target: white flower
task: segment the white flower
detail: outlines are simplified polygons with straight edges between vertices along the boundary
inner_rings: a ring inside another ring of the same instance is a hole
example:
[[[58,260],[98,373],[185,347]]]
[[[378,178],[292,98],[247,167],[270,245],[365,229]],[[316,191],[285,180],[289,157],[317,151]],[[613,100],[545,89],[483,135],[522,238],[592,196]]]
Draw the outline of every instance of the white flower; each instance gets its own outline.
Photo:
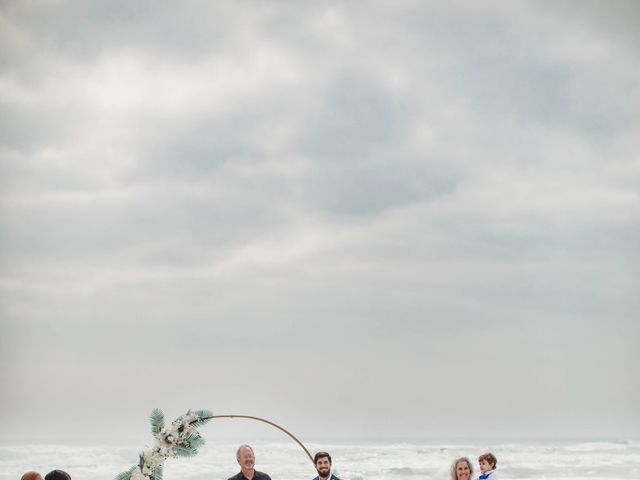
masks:
[[[180,436],[178,432],[178,426],[173,424],[169,427],[165,427],[160,433],[158,438],[162,441],[164,445],[170,445],[174,443],[178,440]]]
[[[146,450],[143,454],[143,458],[144,464],[153,467],[163,464],[166,457],[159,452],[159,449],[152,449]]]
[[[171,448],[163,445],[157,447],[158,454],[162,456],[164,459],[176,456]]]
[[[200,418],[197,414],[193,413],[188,413],[184,418],[184,422],[188,424],[193,422],[199,419]]]

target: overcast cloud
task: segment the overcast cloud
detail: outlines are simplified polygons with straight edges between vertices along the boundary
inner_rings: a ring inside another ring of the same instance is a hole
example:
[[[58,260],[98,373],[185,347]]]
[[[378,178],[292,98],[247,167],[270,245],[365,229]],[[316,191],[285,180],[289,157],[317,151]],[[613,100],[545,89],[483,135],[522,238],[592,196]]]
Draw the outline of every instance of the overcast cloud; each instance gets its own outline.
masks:
[[[173,418],[190,407],[261,416],[279,422],[305,439],[370,437],[597,436],[627,437],[640,435],[639,219],[640,152],[640,9],[637,2],[121,2],[5,1],[0,9],[0,144],[1,440],[111,439],[120,435],[147,438],[146,416],[156,406]]]

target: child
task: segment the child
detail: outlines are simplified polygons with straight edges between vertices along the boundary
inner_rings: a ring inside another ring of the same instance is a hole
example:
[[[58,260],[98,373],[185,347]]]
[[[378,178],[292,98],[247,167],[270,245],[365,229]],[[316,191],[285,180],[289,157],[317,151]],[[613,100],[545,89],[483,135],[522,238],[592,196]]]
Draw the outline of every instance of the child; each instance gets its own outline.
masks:
[[[488,452],[480,455],[478,459],[481,473],[478,480],[496,480],[497,476],[495,472],[497,464],[497,459],[492,453]]]

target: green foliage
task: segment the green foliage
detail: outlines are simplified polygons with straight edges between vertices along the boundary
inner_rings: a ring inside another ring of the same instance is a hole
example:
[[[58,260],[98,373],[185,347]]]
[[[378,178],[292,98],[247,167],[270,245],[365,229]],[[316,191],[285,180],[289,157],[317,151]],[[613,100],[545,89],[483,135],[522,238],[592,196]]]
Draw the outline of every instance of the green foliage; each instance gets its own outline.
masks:
[[[156,408],[152,412],[150,416],[151,428],[151,433],[155,436],[165,427],[164,420],[164,415],[161,410]]]
[[[176,455],[180,457],[192,457],[196,455],[198,453],[196,449],[189,447],[175,445],[177,446],[174,446],[173,450]]]
[[[201,417],[212,417],[213,415],[213,413],[211,411],[203,409],[193,412],[196,414]]]
[[[130,480],[130,478],[133,472],[136,468],[136,466],[133,466],[128,470],[119,474],[119,475],[114,478],[114,480]]]
[[[159,465],[154,468],[153,473],[149,476],[150,480],[162,480],[163,476],[163,465]]]
[[[199,427],[206,424],[207,423],[212,419],[208,418],[203,418],[205,417],[209,417],[214,416],[212,412],[208,410],[198,410],[194,412],[194,413],[201,417],[200,419],[192,423],[193,426]]]
[[[206,443],[205,442],[205,441],[201,436],[197,435],[198,436],[193,436],[188,440],[191,448],[196,450]]]

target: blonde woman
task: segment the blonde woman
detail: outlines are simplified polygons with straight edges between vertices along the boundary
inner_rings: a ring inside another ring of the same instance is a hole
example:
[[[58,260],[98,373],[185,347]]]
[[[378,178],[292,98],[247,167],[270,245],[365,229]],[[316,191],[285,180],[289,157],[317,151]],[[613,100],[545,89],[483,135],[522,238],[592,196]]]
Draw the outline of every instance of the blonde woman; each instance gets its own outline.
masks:
[[[473,473],[473,469],[472,464],[467,457],[462,457],[457,459],[453,462],[450,470],[450,474],[451,480],[471,480]]]

